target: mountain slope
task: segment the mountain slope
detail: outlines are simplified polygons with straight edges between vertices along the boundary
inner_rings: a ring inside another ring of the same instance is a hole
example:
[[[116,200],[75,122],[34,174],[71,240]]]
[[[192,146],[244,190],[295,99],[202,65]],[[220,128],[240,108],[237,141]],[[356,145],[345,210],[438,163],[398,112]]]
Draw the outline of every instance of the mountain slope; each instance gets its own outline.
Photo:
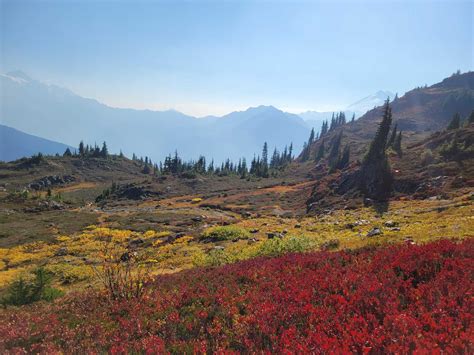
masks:
[[[65,89],[35,81],[19,71],[0,76],[2,89],[0,95],[2,123],[29,133],[54,140],[60,140],[75,146],[82,138],[90,144],[107,141],[111,150],[117,152],[122,149],[125,154],[130,155],[134,152],[139,155],[148,155],[154,160],[162,160],[164,156],[177,149],[184,158],[196,158],[199,153],[219,161],[228,157],[234,159],[244,156],[250,158],[261,150],[264,141],[268,142],[270,148],[276,147],[280,148],[293,141],[295,145],[306,139],[310,131],[299,116],[285,113],[272,107],[263,106],[229,114],[221,118],[198,119],[173,110],[165,111],[158,111],[123,109],[109,107],[95,100],[83,98]]]
[[[27,157],[40,152],[46,155],[53,155],[57,153],[62,154],[68,147],[67,145],[42,138],[28,134],[7,126],[0,125],[0,161],[12,161],[23,157]]]

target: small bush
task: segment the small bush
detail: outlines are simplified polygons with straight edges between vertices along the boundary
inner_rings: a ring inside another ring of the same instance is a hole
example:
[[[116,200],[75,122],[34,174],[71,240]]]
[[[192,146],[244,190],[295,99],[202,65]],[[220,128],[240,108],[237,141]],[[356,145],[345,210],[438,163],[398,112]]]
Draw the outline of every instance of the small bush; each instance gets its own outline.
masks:
[[[17,279],[11,284],[7,290],[7,296],[1,301],[5,305],[10,305],[19,306],[28,304],[42,300],[51,301],[63,295],[63,292],[50,286],[52,279],[51,273],[42,268],[37,268],[34,273],[34,278],[32,281],[28,281],[22,278]]]
[[[423,166],[427,166],[432,164],[435,160],[432,152],[430,149],[426,149],[428,150],[424,151],[421,157],[421,163]]]
[[[250,233],[245,229],[240,227],[232,226],[215,226],[217,227],[212,227],[208,229],[201,235],[201,239],[209,239],[213,241],[235,240],[242,239],[247,239],[250,237]]]
[[[145,262],[146,256],[137,254],[137,252],[127,251],[111,242],[105,244],[102,252],[103,258],[103,262],[97,267],[93,267],[99,281],[103,286],[110,300],[122,300],[139,299],[145,294],[146,290],[145,286],[149,279],[149,268]]]
[[[314,240],[304,236],[289,236],[282,239],[278,238],[270,239],[267,240],[259,246],[257,253],[258,256],[277,256],[282,255],[286,253],[298,253],[307,251],[312,249],[316,246]]]

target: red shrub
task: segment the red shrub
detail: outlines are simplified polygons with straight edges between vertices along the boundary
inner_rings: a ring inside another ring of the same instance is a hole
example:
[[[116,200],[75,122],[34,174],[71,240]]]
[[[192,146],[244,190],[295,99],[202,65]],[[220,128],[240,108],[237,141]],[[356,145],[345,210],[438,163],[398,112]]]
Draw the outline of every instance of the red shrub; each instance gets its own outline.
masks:
[[[226,352],[307,353],[351,352],[364,353],[403,353],[423,350],[427,352],[472,353],[474,336],[473,317],[474,239],[457,244],[446,240],[421,246],[399,246],[382,249],[351,252],[296,254],[270,259],[257,259],[213,269],[199,269],[158,278],[155,289],[139,301],[122,301],[110,304],[99,294],[80,294],[60,300],[53,304],[41,304],[3,312],[0,316],[0,351],[12,353],[26,351],[48,353],[61,352],[162,353],[167,352],[186,353]]]

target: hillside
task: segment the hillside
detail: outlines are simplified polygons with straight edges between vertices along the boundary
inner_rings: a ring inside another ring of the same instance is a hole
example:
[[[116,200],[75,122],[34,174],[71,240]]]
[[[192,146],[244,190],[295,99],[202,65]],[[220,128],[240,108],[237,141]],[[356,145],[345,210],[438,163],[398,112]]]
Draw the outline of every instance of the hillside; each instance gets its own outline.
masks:
[[[13,128],[2,125],[0,125],[0,161],[10,161],[40,153],[47,155],[63,154],[67,148],[73,149],[73,148],[64,144],[45,139],[22,132]]]

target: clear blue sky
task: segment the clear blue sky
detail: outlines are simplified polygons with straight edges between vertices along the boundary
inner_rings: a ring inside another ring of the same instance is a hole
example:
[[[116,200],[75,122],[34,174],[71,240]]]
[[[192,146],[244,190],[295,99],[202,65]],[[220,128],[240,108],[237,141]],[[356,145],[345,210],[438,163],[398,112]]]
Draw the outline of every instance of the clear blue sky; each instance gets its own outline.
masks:
[[[41,1],[1,0],[1,72],[19,69],[38,79],[66,87],[81,95],[94,98],[113,106],[157,109],[174,108],[195,115],[220,114],[254,105],[269,104],[292,111],[338,109],[380,89],[402,93],[418,85],[435,83],[458,69],[465,71],[473,68],[473,1],[318,1],[310,2],[256,1],[168,2],[152,1]]]

